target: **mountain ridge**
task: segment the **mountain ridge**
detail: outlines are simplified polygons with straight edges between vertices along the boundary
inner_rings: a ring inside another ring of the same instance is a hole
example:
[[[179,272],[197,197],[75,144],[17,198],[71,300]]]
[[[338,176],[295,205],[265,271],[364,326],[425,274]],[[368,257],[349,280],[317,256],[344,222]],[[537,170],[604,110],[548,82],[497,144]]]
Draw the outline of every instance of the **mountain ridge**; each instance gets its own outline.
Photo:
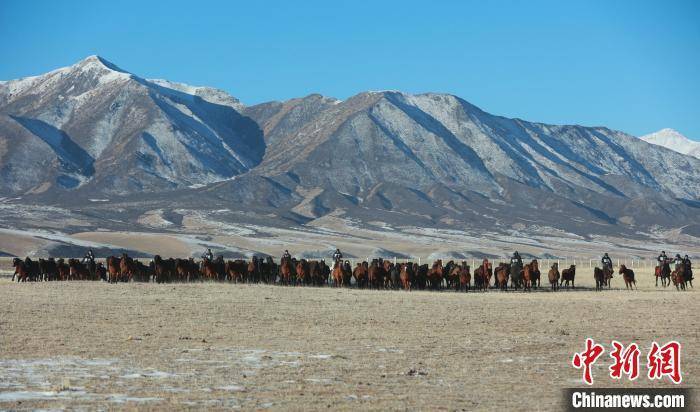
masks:
[[[695,157],[700,159],[700,142],[690,139],[673,129],[669,128],[665,128],[656,132],[646,135],[640,137],[640,139],[652,144],[660,146],[677,152],[683,154]]]
[[[143,79],[100,57],[93,55],[73,65],[38,76],[0,83],[0,196],[16,196],[40,204],[85,204],[96,198],[130,205],[134,212],[157,204],[161,208],[193,207],[202,209],[232,207],[249,216],[264,216],[280,224],[309,224],[334,215],[362,221],[400,219],[417,226],[454,224],[505,227],[526,223],[549,224],[584,235],[604,227],[630,231],[691,222],[700,216],[700,161],[602,126],[554,125],[493,115],[457,96],[444,93],[409,94],[397,91],[362,92],[343,100],[315,94],[279,102],[275,101],[248,106],[222,90],[159,79]]]

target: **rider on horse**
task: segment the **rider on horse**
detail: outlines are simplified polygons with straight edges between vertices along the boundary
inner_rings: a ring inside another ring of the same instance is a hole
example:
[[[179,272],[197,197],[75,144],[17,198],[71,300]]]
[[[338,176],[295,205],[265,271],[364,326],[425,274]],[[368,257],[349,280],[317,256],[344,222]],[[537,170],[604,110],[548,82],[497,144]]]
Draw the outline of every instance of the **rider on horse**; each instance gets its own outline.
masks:
[[[88,249],[87,253],[86,254],[83,259],[83,262],[94,262],[94,254],[92,250],[93,249]]]
[[[285,250],[282,256],[282,260],[288,259],[286,260],[291,260],[291,254],[287,251],[289,250]]]
[[[679,270],[683,265],[684,267],[684,260],[685,259],[681,258],[680,254],[677,254],[675,258],[674,265],[675,263],[675,270]]]
[[[686,254],[683,259],[685,267],[685,271],[688,275],[689,280],[693,281],[692,272],[692,264],[690,259],[688,255]]]
[[[521,257],[518,252],[519,251],[515,251],[511,259],[511,265],[516,267],[521,268],[523,267],[523,262]]]
[[[658,267],[663,267],[664,264],[668,262],[669,258],[667,256],[665,251],[662,251],[660,255],[659,255],[657,259],[658,263]]]
[[[607,252],[606,252],[603,257],[602,256],[601,262],[603,266],[603,269],[608,268],[611,272],[613,269],[613,265],[612,261]]]
[[[343,256],[339,249],[340,248],[337,248],[333,255],[333,259],[335,263],[337,263],[343,259]]]
[[[206,252],[200,257],[203,259],[205,259],[209,261],[210,262],[212,262],[214,257],[213,258],[213,254],[210,248],[208,248]]]

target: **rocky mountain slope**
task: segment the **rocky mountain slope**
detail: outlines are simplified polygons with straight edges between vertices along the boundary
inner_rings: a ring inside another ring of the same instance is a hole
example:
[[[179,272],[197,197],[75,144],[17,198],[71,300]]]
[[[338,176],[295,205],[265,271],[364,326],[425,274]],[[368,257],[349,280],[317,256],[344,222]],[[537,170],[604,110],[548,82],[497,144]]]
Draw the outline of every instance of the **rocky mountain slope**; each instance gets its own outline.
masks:
[[[84,192],[132,193],[147,190],[162,190],[217,181],[243,173],[259,163],[264,153],[263,133],[254,122],[238,113],[239,103],[223,92],[208,88],[196,88],[160,80],[149,81],[126,72],[98,56],[92,56],[74,65],[39,76],[0,83],[0,164],[3,178],[0,184],[0,193],[17,194],[80,189]]]
[[[315,94],[287,101],[247,106],[222,91],[161,80],[144,80],[94,55],[70,67],[39,76],[0,83],[0,193],[33,204],[82,207],[91,216],[140,227],[148,210],[230,210],[230,221],[256,221],[270,225],[324,225],[331,217],[361,222],[380,221],[403,226],[468,228],[472,231],[495,230],[535,230],[544,226],[582,235],[625,232],[629,236],[658,227],[681,228],[700,218],[700,160],[604,127],[550,125],[492,115],[453,95],[431,93],[414,95],[391,91],[361,93],[343,101]],[[97,197],[106,203],[90,204]],[[167,227],[177,231],[177,223]]]

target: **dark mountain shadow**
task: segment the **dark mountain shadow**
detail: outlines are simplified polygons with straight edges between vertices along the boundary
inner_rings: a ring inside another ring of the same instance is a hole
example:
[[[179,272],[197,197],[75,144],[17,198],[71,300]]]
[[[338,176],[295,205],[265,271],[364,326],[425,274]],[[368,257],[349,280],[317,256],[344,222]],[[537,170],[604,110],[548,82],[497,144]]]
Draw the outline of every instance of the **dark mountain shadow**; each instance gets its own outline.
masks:
[[[370,110],[369,117],[376,126],[388,137],[389,137],[396,147],[405,154],[408,158],[412,160],[417,164],[427,173],[434,179],[436,179],[435,175],[430,170],[416,155],[411,148],[409,148],[401,138],[394,133],[388,129],[378,120],[374,114]]]
[[[95,173],[94,164],[94,159],[76,143],[63,131],[43,121],[36,119],[11,115],[10,117],[19,123],[26,129],[49,145],[57,156],[64,170],[68,172],[75,172],[85,176],[90,176]]]
[[[597,218],[604,221],[609,224],[616,224],[617,222],[616,218],[611,217],[604,212],[600,210],[590,207],[578,202],[571,200],[574,205],[587,211],[593,215]]]
[[[179,123],[185,122],[202,136],[213,143],[219,140],[214,134],[218,135],[228,147],[245,155],[253,163],[241,165],[247,170],[257,165],[261,162],[265,152],[266,146],[262,130],[256,121],[249,117],[243,115],[231,107],[210,102],[196,96],[162,86],[134,76],[135,80],[156,93],[151,96],[162,109],[163,103],[160,97],[166,97],[176,103],[186,106],[202,123],[197,122],[178,111],[174,114],[172,107],[165,112],[170,116],[174,116]],[[221,150],[225,150],[222,146]]]
[[[489,177],[493,176],[486,167],[481,159],[473,149],[465,144],[436,119],[427,113],[417,107],[405,104],[401,99],[398,99],[396,94],[388,93],[385,96],[386,99],[405,113],[422,127],[437,136],[461,158],[468,165]]]

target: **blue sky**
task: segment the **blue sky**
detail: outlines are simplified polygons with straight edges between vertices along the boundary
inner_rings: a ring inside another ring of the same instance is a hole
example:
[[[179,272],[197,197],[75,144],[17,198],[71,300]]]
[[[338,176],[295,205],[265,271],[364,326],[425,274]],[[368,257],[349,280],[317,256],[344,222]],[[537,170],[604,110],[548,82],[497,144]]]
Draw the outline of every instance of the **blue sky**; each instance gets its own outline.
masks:
[[[71,64],[95,53],[138,75],[222,88],[248,104],[318,93],[343,99],[364,90],[396,89],[414,93],[433,91],[453,93],[492,113],[541,122],[609,126],[638,136],[669,126],[696,140],[700,139],[700,1],[360,1],[196,1],[143,2],[129,1],[0,1],[0,79],[6,80],[40,73]]]

